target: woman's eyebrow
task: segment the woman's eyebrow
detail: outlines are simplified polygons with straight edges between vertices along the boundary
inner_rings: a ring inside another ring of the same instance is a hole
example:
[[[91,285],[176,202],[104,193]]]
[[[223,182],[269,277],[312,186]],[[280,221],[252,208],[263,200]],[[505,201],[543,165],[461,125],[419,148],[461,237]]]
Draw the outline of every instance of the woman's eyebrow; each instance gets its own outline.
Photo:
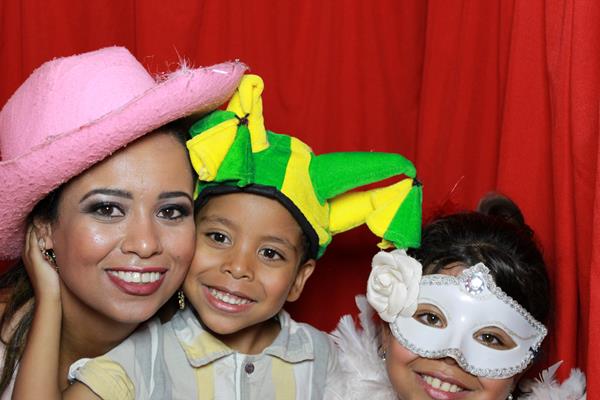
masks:
[[[168,192],[163,192],[159,195],[158,199],[163,199],[179,197],[186,197],[189,201],[193,203],[192,197],[187,193],[182,191],[172,191]]]
[[[120,197],[130,199],[134,198],[131,193],[127,191],[118,189],[101,188],[99,189],[95,189],[90,191],[84,195],[81,199],[79,203],[81,203],[88,198],[96,194],[100,194]]]

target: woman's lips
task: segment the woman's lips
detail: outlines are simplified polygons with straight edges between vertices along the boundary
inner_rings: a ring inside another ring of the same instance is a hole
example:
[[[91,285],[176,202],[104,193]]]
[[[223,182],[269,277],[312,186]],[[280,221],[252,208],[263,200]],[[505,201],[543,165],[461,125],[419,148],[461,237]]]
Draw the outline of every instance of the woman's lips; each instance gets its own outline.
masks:
[[[256,302],[243,294],[239,292],[229,291],[226,288],[203,285],[202,289],[210,306],[219,311],[230,313],[240,313],[245,311],[252,307]]]
[[[164,279],[167,269],[160,267],[121,267],[107,270],[108,276],[112,283],[125,293],[133,295],[144,296],[151,295],[159,289]]]
[[[417,373],[418,380],[425,391],[432,399],[441,400],[456,400],[464,398],[471,391],[464,387],[462,383],[452,378],[443,376],[436,373]]]

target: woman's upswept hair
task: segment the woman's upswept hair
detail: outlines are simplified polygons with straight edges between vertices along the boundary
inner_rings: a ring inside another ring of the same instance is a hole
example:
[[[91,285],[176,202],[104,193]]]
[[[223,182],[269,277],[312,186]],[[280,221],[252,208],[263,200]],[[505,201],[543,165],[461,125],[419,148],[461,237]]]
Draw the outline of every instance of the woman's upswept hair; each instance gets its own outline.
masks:
[[[498,194],[490,194],[483,198],[479,205],[477,212],[458,213],[438,218],[431,222],[423,228],[421,247],[410,251],[423,265],[425,274],[437,273],[450,263],[461,262],[471,266],[481,262],[487,266],[500,288],[526,309],[540,322],[547,323],[550,306],[550,301],[548,277],[544,260],[531,228],[525,222],[523,216],[517,205],[507,198]]]

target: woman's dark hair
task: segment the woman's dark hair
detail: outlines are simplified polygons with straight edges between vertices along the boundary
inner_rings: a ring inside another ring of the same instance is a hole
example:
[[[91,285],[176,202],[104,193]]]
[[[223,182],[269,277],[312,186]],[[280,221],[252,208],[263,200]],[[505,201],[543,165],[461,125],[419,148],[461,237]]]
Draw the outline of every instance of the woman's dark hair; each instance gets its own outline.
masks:
[[[496,194],[492,194],[483,198],[478,208],[478,212],[468,212],[453,214],[436,219],[423,228],[421,247],[410,251],[411,255],[419,260],[424,266],[424,274],[437,273],[450,263],[460,262],[470,266],[482,262],[489,268],[498,286],[533,315],[539,322],[546,323],[550,306],[550,299],[548,279],[545,262],[533,235],[533,231],[525,224],[523,216],[516,204],[506,197]]]
[[[17,364],[21,357],[25,346],[27,334],[33,319],[34,291],[21,259],[12,268],[0,276],[0,293],[10,293],[9,298],[0,318],[0,340],[5,346],[5,352],[0,373],[0,394],[4,393],[11,381]],[[28,223],[32,223],[34,219],[50,222],[56,222],[59,216],[58,211],[62,192],[67,182],[50,193],[35,206],[28,218]],[[169,123],[153,131],[172,135],[185,148],[186,141],[190,138],[187,132],[189,125],[186,120],[180,119]],[[13,321],[20,310],[23,314],[17,322]],[[190,169],[195,182],[196,176],[190,162]],[[5,341],[5,336],[10,333],[9,337]]]

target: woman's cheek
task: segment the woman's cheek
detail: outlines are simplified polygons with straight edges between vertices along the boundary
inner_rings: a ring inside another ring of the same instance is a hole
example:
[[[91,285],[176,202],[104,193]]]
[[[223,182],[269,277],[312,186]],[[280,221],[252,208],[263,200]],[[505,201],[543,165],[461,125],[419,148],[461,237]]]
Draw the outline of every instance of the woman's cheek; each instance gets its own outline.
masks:
[[[405,398],[412,392],[414,392],[416,383],[414,374],[409,364],[418,359],[417,355],[411,352],[394,339],[386,326],[383,336],[383,349],[385,352],[385,360],[387,372],[391,383],[394,389],[400,398]]]
[[[482,399],[488,399],[492,400],[501,399],[506,399],[514,388],[515,378],[514,377],[505,379],[500,379],[478,378],[483,388],[484,396]]]

